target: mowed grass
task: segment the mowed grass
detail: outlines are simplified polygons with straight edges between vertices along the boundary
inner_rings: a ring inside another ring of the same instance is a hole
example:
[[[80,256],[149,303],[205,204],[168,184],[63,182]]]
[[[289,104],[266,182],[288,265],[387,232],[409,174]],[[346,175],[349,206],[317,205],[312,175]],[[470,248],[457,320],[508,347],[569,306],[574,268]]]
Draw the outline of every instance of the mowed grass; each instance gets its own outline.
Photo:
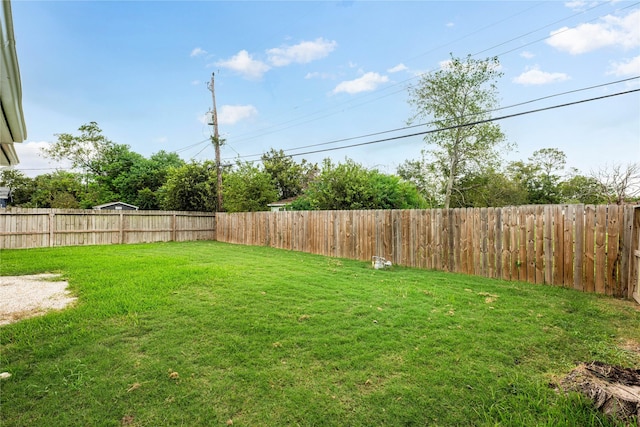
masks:
[[[79,300],[72,308],[1,327],[0,369],[13,375],[0,383],[1,426],[219,426],[274,426],[535,425],[566,426],[617,425],[591,407],[590,402],[576,394],[559,393],[553,388],[578,362],[596,360],[640,369],[640,356],[629,348],[640,342],[640,313],[633,303],[557,288],[398,267],[386,271],[374,270],[366,263],[258,247],[245,247],[212,242],[82,247],[3,251],[0,255],[0,275],[14,275],[53,272],[62,274]]]

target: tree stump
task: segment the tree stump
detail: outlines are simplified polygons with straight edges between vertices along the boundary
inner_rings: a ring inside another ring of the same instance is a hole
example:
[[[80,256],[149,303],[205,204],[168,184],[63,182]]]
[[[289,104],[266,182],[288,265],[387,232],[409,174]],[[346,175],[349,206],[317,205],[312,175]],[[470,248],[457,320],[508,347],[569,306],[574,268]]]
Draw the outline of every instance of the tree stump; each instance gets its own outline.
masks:
[[[580,392],[594,402],[596,408],[607,414],[631,425],[634,415],[636,419],[636,424],[640,427],[640,371],[611,365],[595,361],[590,363],[582,363],[575,369],[560,383],[563,390]]]

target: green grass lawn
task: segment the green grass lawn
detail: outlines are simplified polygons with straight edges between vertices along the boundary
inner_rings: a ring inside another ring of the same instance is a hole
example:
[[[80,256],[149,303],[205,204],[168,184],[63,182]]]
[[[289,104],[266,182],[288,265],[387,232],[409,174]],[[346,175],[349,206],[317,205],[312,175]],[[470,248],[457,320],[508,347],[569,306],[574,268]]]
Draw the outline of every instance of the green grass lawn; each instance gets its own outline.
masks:
[[[553,388],[578,362],[595,360],[640,369],[640,355],[624,347],[640,341],[640,311],[633,303],[557,288],[398,267],[381,272],[366,263],[258,247],[237,246],[213,242],[81,247],[4,251],[0,252],[0,275],[61,273],[78,299],[75,307],[1,327],[0,369],[13,375],[0,383],[1,426],[217,426],[266,426],[543,425],[572,426],[615,425],[577,394],[560,394]]]

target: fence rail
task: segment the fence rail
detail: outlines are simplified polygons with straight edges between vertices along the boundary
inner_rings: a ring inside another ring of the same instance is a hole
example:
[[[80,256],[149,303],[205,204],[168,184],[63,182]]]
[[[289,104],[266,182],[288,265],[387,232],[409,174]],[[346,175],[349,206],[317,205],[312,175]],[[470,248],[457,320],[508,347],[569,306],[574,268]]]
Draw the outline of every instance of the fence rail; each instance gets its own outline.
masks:
[[[322,211],[263,212],[249,213],[219,213],[216,219],[217,241],[250,245],[261,245],[331,256],[371,261],[372,256],[382,256],[400,265],[470,274],[481,276],[571,287],[579,290],[631,298],[637,285],[635,252],[638,248],[638,224],[638,210],[631,206],[605,205],[539,205],[519,207],[417,210]]]
[[[261,212],[251,213],[207,213],[152,211],[115,211],[0,208],[0,249],[10,249],[81,245],[120,244],[168,241],[212,240],[249,245],[259,245],[352,259],[371,260],[372,255],[382,256],[400,265],[470,274],[481,276],[571,287],[580,290],[640,300],[640,207],[609,205],[543,205],[497,208],[409,210]]]
[[[121,244],[167,241],[215,240],[215,213],[164,211],[90,210],[0,208],[0,249],[11,249],[81,245]]]

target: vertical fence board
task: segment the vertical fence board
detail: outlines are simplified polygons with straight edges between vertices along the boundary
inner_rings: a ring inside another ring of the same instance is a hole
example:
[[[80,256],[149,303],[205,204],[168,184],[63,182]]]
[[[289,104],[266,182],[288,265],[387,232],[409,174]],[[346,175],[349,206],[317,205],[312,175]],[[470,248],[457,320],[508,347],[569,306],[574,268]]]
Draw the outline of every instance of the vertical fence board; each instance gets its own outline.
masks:
[[[503,246],[503,228],[502,209],[496,209],[495,213],[496,223],[495,245],[496,259],[496,269],[495,278],[503,278],[503,260],[502,256]]]
[[[620,206],[616,205],[611,205],[608,207],[607,236],[607,258],[606,279],[606,283],[605,287],[607,295],[615,295],[620,293],[619,287],[617,286],[619,282],[618,277],[619,255],[619,238],[620,236],[619,229],[621,221],[620,215],[621,211]]]
[[[408,237],[408,244],[409,254],[411,261],[410,265],[413,267],[418,267],[419,265],[418,254],[419,242],[417,230],[418,222],[418,210],[412,210],[409,212],[410,218],[409,230]]]
[[[450,246],[451,236],[450,234],[452,230],[450,220],[451,209],[447,209],[445,210],[441,210],[441,218],[443,228],[442,233],[442,237],[440,249],[441,262],[441,266],[440,268],[444,271],[451,271],[450,254]]]
[[[553,247],[554,268],[553,273],[553,284],[559,286],[563,285],[564,273],[563,275],[564,265],[563,259],[564,253],[564,215],[563,206],[559,205],[553,205],[554,213],[554,224]]]
[[[503,272],[502,277],[505,280],[511,280],[511,248],[510,244],[511,240],[511,209],[508,207],[502,209],[502,227],[503,231],[502,236],[502,268]]]
[[[632,297],[633,286],[630,280],[631,276],[632,265],[635,260],[635,250],[632,246],[633,220],[634,208],[631,206],[626,206],[623,213],[622,237],[621,246],[622,244],[620,271],[621,271],[620,280],[621,296],[627,298],[631,299]]]
[[[544,284],[544,276],[545,272],[544,267],[544,206],[534,206],[535,216],[535,237],[536,241],[535,245],[536,251],[535,261],[536,265],[535,272],[535,281],[532,283]]]
[[[584,290],[583,277],[583,264],[584,256],[583,258],[584,248],[584,228],[585,224],[584,213],[584,205],[575,205],[575,217],[574,256],[573,285],[574,289],[582,291]]]
[[[473,262],[473,274],[480,276],[482,273],[481,261],[482,257],[481,248],[481,237],[482,239],[481,230],[481,216],[480,209],[473,209],[473,229],[472,240]]]
[[[563,237],[564,252],[563,269],[563,286],[568,287],[573,287],[574,261],[574,237],[575,233],[574,228],[574,223],[575,209],[573,205],[565,205],[564,210],[565,214],[564,218]]]
[[[424,221],[425,216],[424,214],[425,210],[416,210],[416,227],[415,231],[416,259],[416,266],[419,268],[425,268],[425,259],[424,248],[425,244]]]
[[[460,214],[461,208],[457,208],[452,210],[451,218],[453,234],[451,232],[452,238],[449,244],[451,256],[451,271],[456,272],[460,272],[461,266],[461,227],[460,223],[461,219],[460,217],[461,213]]]
[[[462,208],[459,210],[460,220],[460,240],[459,244],[460,264],[459,263],[460,272],[467,274],[469,273],[469,260],[468,258],[469,252],[468,248],[469,244],[468,230],[467,215],[467,209]]]
[[[510,270],[510,276],[511,280],[519,280],[519,242],[518,242],[520,233],[518,223],[518,211],[517,207],[510,207],[510,247],[511,253]]]
[[[401,233],[400,241],[400,245],[402,257],[402,264],[406,266],[412,266],[411,255],[409,250],[410,236],[410,227],[411,223],[410,216],[410,210],[402,210],[400,215],[401,225],[399,229]]]
[[[392,220],[391,211],[385,210],[382,213],[384,218],[383,225],[383,244],[384,244],[382,256],[388,259],[392,259],[393,255],[393,251],[392,244],[393,240],[392,227]]]
[[[553,283],[553,211],[552,206],[548,205],[544,207],[544,278],[544,283],[549,285]]]
[[[585,205],[585,238],[583,264],[584,278],[584,291],[589,292],[595,292],[595,232],[596,208],[592,205]]]
[[[480,208],[480,225],[479,230],[480,234],[479,238],[480,252],[480,274],[484,277],[488,277],[488,212],[488,208]]]
[[[432,232],[434,237],[435,244],[434,251],[434,264],[433,268],[439,270],[444,270],[443,265],[441,261],[442,247],[443,224],[442,223],[442,210],[436,210],[435,215],[435,220],[433,224]]]
[[[373,255],[383,256],[395,263],[414,267],[443,270],[514,280],[561,285],[588,292],[597,292],[622,297],[630,297],[635,285],[630,276],[635,264],[635,248],[630,248],[640,225],[634,225],[634,208],[621,206],[550,205],[497,208],[458,208],[446,210],[259,212],[235,214],[222,213],[217,214],[146,211],[98,211],[31,209],[14,209],[0,210],[0,248],[5,249],[69,245],[109,244],[210,239],[248,245],[261,245],[355,259],[370,260]]]
[[[525,217],[526,241],[526,281],[530,283],[536,283],[536,261],[535,230],[536,232],[535,223],[535,211],[533,206],[527,206],[524,211]]]
[[[521,206],[517,208],[518,212],[518,231],[519,229],[518,238],[518,280],[525,281],[527,280],[527,239],[526,220],[526,216],[525,211],[526,207]]]
[[[488,208],[487,214],[488,218],[488,233],[487,238],[488,262],[488,266],[487,277],[496,278],[496,247],[495,249],[496,223],[495,208]]]
[[[595,258],[595,293],[606,293],[606,240],[607,206],[600,205],[596,207],[595,230],[595,249],[596,253]]]

